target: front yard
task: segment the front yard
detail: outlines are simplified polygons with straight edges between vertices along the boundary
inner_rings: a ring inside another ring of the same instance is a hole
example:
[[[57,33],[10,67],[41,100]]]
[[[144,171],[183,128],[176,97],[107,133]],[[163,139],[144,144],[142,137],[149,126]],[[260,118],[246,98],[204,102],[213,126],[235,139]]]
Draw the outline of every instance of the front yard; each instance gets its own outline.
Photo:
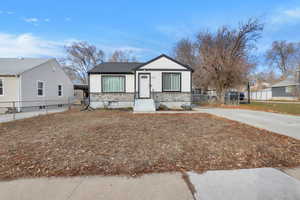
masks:
[[[0,180],[15,178],[26,177],[55,176],[98,175],[137,175],[145,173],[170,171],[193,170],[200,172],[213,169],[228,169],[266,167],[294,167],[300,165],[300,141],[288,137],[275,134],[235,122],[205,114],[134,114],[124,111],[105,111],[81,112],[77,110],[71,111],[12,122],[0,124]]]
[[[300,115],[300,103],[287,102],[285,103],[271,102],[253,102],[250,104],[242,104],[241,103],[240,108],[258,110],[270,112],[274,112],[288,114],[296,115]]]

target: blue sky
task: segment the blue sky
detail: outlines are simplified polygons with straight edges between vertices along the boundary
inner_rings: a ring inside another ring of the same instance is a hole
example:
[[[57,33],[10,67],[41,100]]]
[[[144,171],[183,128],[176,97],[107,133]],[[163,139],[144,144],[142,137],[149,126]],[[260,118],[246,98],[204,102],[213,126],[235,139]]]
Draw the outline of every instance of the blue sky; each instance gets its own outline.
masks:
[[[162,53],[170,54],[175,42],[184,37],[192,37],[200,30],[214,30],[220,26],[225,25],[236,26],[238,22],[253,17],[259,17],[266,24],[262,39],[258,43],[257,53],[262,54],[270,45],[273,40],[300,41],[300,1],[292,0],[288,1],[268,0],[263,1],[259,0],[243,1],[234,0],[220,1],[212,0],[208,1],[200,0],[172,1],[168,0],[160,1],[156,0],[148,1],[135,0],[93,1],[89,0],[83,1],[53,0],[35,1],[31,0],[21,1],[10,0],[1,2],[0,9],[0,57],[64,57],[63,46],[73,41],[84,40],[96,45],[108,54],[117,49],[133,51],[139,60],[144,61]]]

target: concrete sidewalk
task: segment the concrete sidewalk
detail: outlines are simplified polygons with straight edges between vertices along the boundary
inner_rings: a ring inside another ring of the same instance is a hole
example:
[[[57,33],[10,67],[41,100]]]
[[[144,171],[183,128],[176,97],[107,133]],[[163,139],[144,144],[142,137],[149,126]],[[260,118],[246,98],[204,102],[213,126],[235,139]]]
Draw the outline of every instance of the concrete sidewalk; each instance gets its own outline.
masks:
[[[259,168],[257,169],[226,170],[216,171],[208,171],[203,174],[189,173],[190,180],[196,189],[197,192],[196,199],[203,200],[276,200],[293,200],[300,199],[300,181],[276,169],[270,168]]]
[[[0,199],[7,200],[103,200],[166,200],[193,200],[193,197],[186,183],[183,181],[181,173],[166,173],[162,174],[153,174],[135,178],[119,177],[104,177],[100,176],[88,177],[60,178],[48,178],[26,179],[17,180],[5,182],[0,182]]]
[[[192,172],[188,172],[188,178],[184,180],[181,173],[165,173],[144,175],[140,177],[132,178],[116,176],[101,176],[58,178],[46,178],[24,179],[0,182],[0,199],[7,200],[91,200],[153,200],[215,200],[269,200],[291,200],[300,199],[300,181],[276,169],[270,168],[259,168],[257,169],[226,170],[214,171],[210,171],[200,174]],[[294,169],[288,173],[299,176],[299,169]],[[196,192],[192,195],[191,188],[196,189]]]
[[[198,107],[193,110],[203,113],[206,113],[215,115],[226,118],[244,123],[250,125],[261,128],[280,134],[292,137],[300,140],[300,116],[294,116],[290,115],[273,113],[260,111],[256,111],[241,109],[234,109],[212,108],[204,108]]]
[[[0,123],[5,122],[7,122],[22,119],[33,117],[41,115],[44,115],[54,113],[63,112],[67,110],[67,108],[61,108],[59,109],[52,109],[47,111],[45,110],[34,111],[28,112],[23,112],[12,114],[1,114],[0,117]]]

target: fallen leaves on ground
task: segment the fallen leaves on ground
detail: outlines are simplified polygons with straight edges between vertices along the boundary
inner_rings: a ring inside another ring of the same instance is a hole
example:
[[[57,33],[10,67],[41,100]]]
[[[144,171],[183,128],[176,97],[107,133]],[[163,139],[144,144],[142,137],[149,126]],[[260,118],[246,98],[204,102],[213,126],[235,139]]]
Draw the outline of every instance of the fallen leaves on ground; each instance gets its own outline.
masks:
[[[0,124],[0,180],[24,177],[95,175],[126,175],[135,176],[146,173],[157,172],[183,171],[192,170],[200,172],[207,170],[267,167],[294,167],[300,165],[300,141],[295,139],[273,133],[236,122],[216,117],[206,114],[135,114],[125,111],[105,111],[99,110],[91,112],[81,112],[77,110],[54,114]]]

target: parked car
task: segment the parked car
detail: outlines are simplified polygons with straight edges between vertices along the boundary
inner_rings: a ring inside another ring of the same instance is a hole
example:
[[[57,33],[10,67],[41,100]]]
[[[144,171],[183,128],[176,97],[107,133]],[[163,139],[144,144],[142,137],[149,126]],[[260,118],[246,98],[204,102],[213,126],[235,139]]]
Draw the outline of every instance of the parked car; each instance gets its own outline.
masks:
[[[242,92],[236,92],[230,91],[232,92],[228,92],[225,94],[225,98],[226,100],[235,101],[239,100],[240,101],[244,101],[245,99],[245,94]]]

